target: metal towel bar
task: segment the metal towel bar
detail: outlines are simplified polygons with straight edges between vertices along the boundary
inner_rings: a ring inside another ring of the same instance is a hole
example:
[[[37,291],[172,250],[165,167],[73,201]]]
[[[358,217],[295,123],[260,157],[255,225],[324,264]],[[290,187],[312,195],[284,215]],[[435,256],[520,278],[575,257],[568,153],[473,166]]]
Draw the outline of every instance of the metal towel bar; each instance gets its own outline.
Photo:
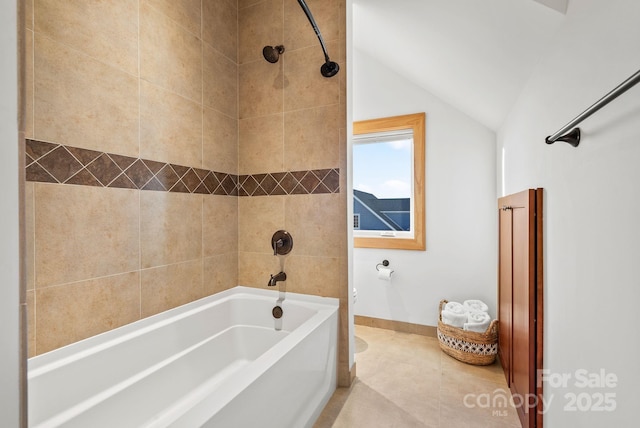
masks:
[[[579,128],[575,126],[603,107],[639,82],[640,82],[640,69],[638,71],[579,115],[551,136],[546,137],[546,144],[552,144],[556,141],[561,141],[566,142],[574,147],[579,145],[581,133]]]

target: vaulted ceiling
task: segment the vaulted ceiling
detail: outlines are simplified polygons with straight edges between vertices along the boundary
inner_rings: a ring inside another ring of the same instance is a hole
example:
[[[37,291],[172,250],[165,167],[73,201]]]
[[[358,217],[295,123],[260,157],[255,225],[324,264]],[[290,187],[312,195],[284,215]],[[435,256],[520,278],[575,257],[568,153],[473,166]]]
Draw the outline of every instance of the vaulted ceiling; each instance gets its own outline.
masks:
[[[564,20],[568,0],[353,0],[353,43],[354,47],[493,130],[497,130],[503,122],[541,56]]]

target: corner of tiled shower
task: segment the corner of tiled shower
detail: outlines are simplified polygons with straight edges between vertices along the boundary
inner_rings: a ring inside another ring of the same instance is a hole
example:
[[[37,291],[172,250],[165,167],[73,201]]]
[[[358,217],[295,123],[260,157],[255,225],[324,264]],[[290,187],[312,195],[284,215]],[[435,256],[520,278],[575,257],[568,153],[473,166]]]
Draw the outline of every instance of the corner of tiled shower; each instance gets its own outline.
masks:
[[[26,0],[26,92],[27,180],[25,192],[27,255],[28,344],[30,357],[239,284],[263,288],[278,262],[271,253],[269,237],[277,229],[288,229],[296,238],[296,247],[287,261],[287,290],[341,298],[340,379],[348,379],[346,232],[346,104],[345,1],[308,0],[334,59],[341,64],[341,72],[330,80],[319,75],[322,56],[315,35],[294,0],[221,0],[210,2],[170,2],[159,0],[137,0],[109,3]],[[278,64],[269,64],[260,57],[263,45],[286,44],[287,50]]]

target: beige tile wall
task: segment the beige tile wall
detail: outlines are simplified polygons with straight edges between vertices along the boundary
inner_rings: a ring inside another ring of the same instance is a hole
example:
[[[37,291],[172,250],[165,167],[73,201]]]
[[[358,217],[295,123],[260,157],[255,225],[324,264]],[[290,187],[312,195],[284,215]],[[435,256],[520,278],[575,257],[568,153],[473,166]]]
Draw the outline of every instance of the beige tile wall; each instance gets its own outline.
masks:
[[[249,174],[331,168],[340,168],[341,189],[346,189],[346,38],[345,0],[308,0],[332,58],[342,68],[336,77],[325,79],[319,71],[324,59],[316,36],[296,0],[127,0],[106,6],[91,1],[27,0],[27,138],[235,174]],[[29,354],[35,355],[238,284],[263,288],[280,266],[270,247],[270,236],[278,229],[288,229],[294,237],[294,250],[285,262],[287,290],[341,298],[339,383],[346,386],[350,379],[348,364],[346,202],[344,190],[336,194],[240,197],[171,193],[39,183],[26,184],[28,251]],[[287,49],[277,64],[267,63],[261,56],[262,46],[284,44]]]
[[[26,37],[27,138],[118,154],[237,174],[238,158],[237,69],[237,4],[235,0],[204,2],[200,0],[125,0],[117,2],[26,0]],[[29,182],[26,186],[27,282],[29,356],[36,355],[216,292],[237,285],[237,197],[145,191]]]
[[[320,45],[312,28],[296,0],[239,1],[239,174],[333,168],[341,168],[341,194],[239,197],[239,236],[238,279],[240,284],[264,288],[271,274],[279,272],[280,266],[270,246],[271,235],[278,229],[286,229],[292,234],[294,242],[293,250],[284,262],[287,275],[286,291],[341,298],[341,313],[339,363],[339,384],[346,385],[350,380],[348,364],[346,202],[345,187],[346,156],[345,139],[346,121],[345,0],[307,0],[308,5],[324,38],[330,58],[340,64],[342,70],[332,78],[324,78],[319,71],[324,59]],[[285,50],[278,63],[272,64],[264,60],[261,53],[264,45],[285,45]]]

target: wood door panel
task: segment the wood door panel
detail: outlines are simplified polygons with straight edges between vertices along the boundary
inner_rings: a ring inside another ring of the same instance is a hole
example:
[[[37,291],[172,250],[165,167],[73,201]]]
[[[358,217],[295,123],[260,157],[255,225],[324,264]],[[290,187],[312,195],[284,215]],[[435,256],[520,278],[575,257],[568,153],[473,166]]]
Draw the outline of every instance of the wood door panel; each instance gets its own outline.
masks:
[[[542,188],[517,193],[499,199],[499,255],[498,314],[500,322],[499,341],[499,353],[507,381],[512,393],[524,398],[543,393],[536,381],[537,370],[542,368]],[[542,417],[536,410],[523,406],[517,409],[523,428],[542,428]]]
[[[512,310],[512,265],[511,261],[512,257],[512,229],[511,212],[507,209],[503,209],[499,205],[499,216],[500,220],[499,237],[500,252],[499,265],[499,298],[498,313],[499,327],[498,331],[499,337],[499,342],[498,347],[500,360],[504,370],[507,383],[509,386],[512,377],[511,368],[512,351],[511,338]]]
[[[530,284],[529,277],[530,270],[529,257],[529,204],[513,208],[512,213],[513,232],[512,241],[513,296],[512,335],[513,358],[512,365],[512,378],[511,389],[513,393],[526,398],[530,392],[530,362],[535,349],[535,344],[531,340],[531,314]],[[518,409],[521,416],[523,428],[529,427],[529,416],[523,411],[527,409],[522,407]]]

